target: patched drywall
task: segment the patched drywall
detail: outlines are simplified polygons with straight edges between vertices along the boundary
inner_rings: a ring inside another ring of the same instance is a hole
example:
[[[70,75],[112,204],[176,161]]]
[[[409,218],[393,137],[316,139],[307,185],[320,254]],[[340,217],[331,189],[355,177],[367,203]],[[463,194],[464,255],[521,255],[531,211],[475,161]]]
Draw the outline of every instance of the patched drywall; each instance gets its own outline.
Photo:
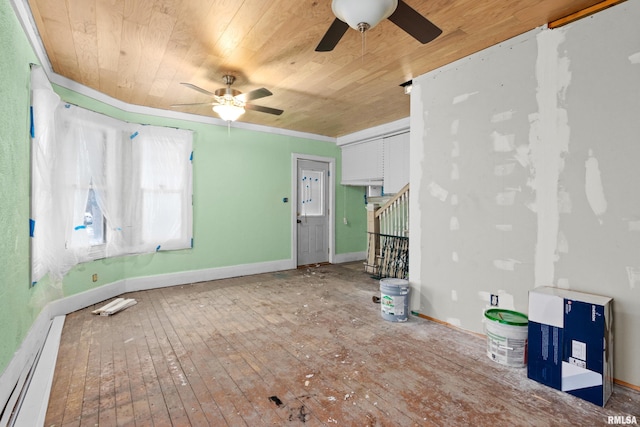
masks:
[[[529,36],[511,41],[506,45],[470,57],[418,79],[418,91],[412,92],[412,145],[411,149],[412,195],[417,194],[412,212],[410,278],[412,283],[420,281],[414,292],[421,300],[412,299],[412,309],[442,320],[455,319],[455,324],[467,329],[482,331],[483,310],[490,304],[491,295],[497,295],[501,307],[526,310],[527,291],[533,284],[536,232],[536,214],[531,208],[535,204],[529,139],[530,116],[538,111],[535,95],[537,85],[535,75],[536,39]],[[419,111],[413,114],[421,105],[424,112],[416,119]],[[420,235],[415,234],[417,221]]]
[[[571,204],[559,216],[559,230],[565,242],[563,251],[558,250],[554,280],[568,288],[614,297],[614,363],[615,377],[640,386],[640,341],[638,333],[640,329],[640,288],[638,284],[640,265],[640,231],[636,226],[640,218],[640,167],[640,62],[634,58],[640,58],[640,1],[630,1],[566,28],[566,39],[561,46],[561,53],[570,59],[571,82],[566,89],[565,104],[571,129],[571,138],[560,181],[560,186]]]
[[[411,226],[410,278],[413,293],[412,310],[478,332],[483,332],[483,310],[496,300],[499,306],[527,313],[528,291],[537,286],[550,285],[614,297],[615,377],[640,386],[640,365],[636,361],[640,348],[637,332],[640,326],[640,193],[635,188],[640,179],[640,119],[640,9],[640,2],[626,2],[556,30],[538,29],[414,79],[411,119],[411,187],[416,200],[411,200]]]

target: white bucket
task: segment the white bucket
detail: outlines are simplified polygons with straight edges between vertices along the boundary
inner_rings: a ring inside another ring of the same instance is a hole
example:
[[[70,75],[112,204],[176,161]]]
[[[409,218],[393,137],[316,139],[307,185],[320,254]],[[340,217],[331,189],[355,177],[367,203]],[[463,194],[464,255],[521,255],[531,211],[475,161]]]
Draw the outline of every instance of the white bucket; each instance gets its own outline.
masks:
[[[381,310],[381,314],[384,319],[394,322],[406,322],[408,319],[408,304],[409,282],[408,280],[396,278],[386,278],[380,280],[380,289],[381,295],[380,300]]]
[[[489,358],[501,364],[512,367],[525,367],[527,362],[528,328],[528,320],[526,315],[518,312],[509,310],[495,308],[485,311],[485,329],[487,337],[487,354]]]

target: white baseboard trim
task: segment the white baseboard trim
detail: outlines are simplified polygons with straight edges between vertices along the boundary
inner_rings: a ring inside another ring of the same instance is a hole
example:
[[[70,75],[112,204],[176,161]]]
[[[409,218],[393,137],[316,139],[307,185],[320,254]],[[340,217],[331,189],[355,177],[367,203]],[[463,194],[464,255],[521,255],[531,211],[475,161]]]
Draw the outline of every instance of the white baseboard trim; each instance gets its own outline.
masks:
[[[272,272],[293,269],[297,268],[292,259],[231,266],[188,271],[158,275],[133,278],[126,279],[125,292],[131,292],[187,284],[191,284],[200,282]]]
[[[292,259],[188,271],[150,276],[130,278],[114,282],[86,291],[50,302],[43,308],[31,327],[27,335],[0,377],[0,411],[6,406],[12,406],[17,403],[24,386],[40,352],[44,347],[54,319],[123,294],[128,292],[195,283],[205,281],[295,269],[296,265]],[[22,402],[21,408],[32,408],[45,403],[41,402],[28,402],[26,400]],[[10,413],[4,415],[0,421],[0,427],[6,425]],[[53,364],[47,363],[51,376],[55,368],[55,358]],[[41,390],[46,393],[37,395],[48,399],[50,390]],[[38,375],[48,375],[39,371]]]
[[[42,426],[44,425],[50,392],[52,385],[55,368],[65,316],[56,316],[52,322],[42,351],[37,361],[36,369],[30,379],[27,391],[14,424],[15,427],[21,427]]]
[[[43,357],[35,368],[37,378],[30,384],[37,389],[32,391],[30,386],[20,409],[17,420],[21,422],[28,418],[24,425],[43,425],[32,422],[46,415],[46,406],[51,388],[57,351],[65,315],[126,293],[235,277],[294,269],[297,267],[293,259],[273,261],[188,271],[124,279],[50,302],[42,309],[22,343],[7,367],[0,377],[0,409],[8,405],[15,405],[39,354],[43,349]],[[364,260],[366,255],[364,251],[335,255],[333,263],[343,263]],[[0,427],[6,424],[6,414],[0,421]],[[52,361],[49,353],[55,354]]]
[[[358,261],[365,261],[366,257],[366,251],[356,252],[341,254],[336,254],[334,257],[334,261],[333,263],[337,264]]]
[[[4,371],[0,377],[0,411],[4,408],[6,408],[5,412],[0,420],[0,426],[4,426],[8,424],[12,411],[17,404],[24,386],[28,379],[29,374],[46,339],[51,323],[51,317],[46,306],[34,321],[25,338]]]

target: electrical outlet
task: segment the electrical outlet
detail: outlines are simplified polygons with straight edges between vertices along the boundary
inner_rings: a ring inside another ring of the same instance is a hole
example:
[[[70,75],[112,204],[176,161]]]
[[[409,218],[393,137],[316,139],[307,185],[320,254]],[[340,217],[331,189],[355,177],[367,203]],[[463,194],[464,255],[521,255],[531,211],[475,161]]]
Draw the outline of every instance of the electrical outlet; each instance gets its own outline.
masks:
[[[98,274],[93,274],[92,276],[92,280],[93,282],[97,282],[98,278]]]
[[[493,306],[497,307],[499,304],[499,299],[498,295],[492,294],[491,295],[490,302],[491,306]]]

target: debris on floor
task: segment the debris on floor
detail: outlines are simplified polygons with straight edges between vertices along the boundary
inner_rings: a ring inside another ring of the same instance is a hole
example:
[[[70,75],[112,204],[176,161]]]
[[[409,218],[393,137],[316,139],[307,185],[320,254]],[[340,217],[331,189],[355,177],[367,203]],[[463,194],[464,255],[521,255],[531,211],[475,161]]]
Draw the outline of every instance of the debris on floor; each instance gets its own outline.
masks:
[[[270,396],[268,399],[273,402],[279,407],[283,405],[283,402],[276,396]]]
[[[292,407],[283,403],[276,395],[268,397],[268,400],[272,401],[278,408],[286,408],[289,412],[288,421],[300,420],[303,424],[311,418],[311,413],[307,407],[303,404],[298,406],[297,405]],[[301,396],[301,398],[308,398],[311,396]]]
[[[97,315],[104,316],[109,316],[114,314],[138,303],[135,299],[116,298],[116,299],[97,309],[92,311],[92,313]]]

